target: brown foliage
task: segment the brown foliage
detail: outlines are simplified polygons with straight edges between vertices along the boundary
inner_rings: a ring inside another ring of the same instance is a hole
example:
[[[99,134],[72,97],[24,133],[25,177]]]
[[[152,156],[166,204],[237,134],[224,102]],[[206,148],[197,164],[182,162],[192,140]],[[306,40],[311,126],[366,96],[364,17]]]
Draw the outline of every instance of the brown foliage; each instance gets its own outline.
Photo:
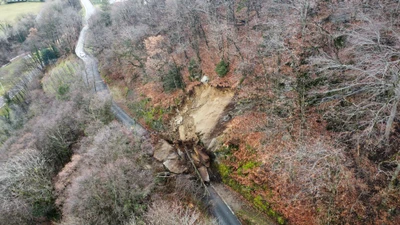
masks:
[[[379,221],[395,224],[398,217],[398,190],[396,170],[398,163],[397,138],[395,134],[398,125],[396,116],[398,98],[398,27],[399,3],[395,1],[316,1],[312,0],[290,1],[183,1],[167,1],[152,11],[145,11],[151,8],[132,2],[123,3],[125,8],[117,7],[110,12],[121,12],[129,25],[124,28],[140,27],[144,25],[152,27],[134,38],[129,39],[116,23],[105,32],[113,34],[119,42],[114,45],[121,48],[123,40],[128,40],[130,50],[120,58],[111,51],[117,47],[105,48],[105,54],[100,54],[105,70],[116,69],[125,82],[109,81],[121,89],[127,87],[126,102],[150,96],[152,106],[174,107],[176,101],[182,98],[185,92],[164,93],[160,82],[153,78],[165,72],[164,66],[171,61],[183,67],[182,73],[189,92],[198,82],[190,80],[187,67],[191,59],[198,61],[202,72],[210,78],[210,85],[235,88],[235,108],[231,113],[233,117],[224,133],[224,142],[240,146],[233,154],[234,162],[226,162],[233,170],[231,177],[240,184],[248,187],[267,186],[269,190],[255,190],[251,194],[268,198],[271,207],[283,215],[293,224],[324,224],[328,223],[373,224]],[[215,66],[222,58],[230,63],[229,73],[223,78],[219,78],[215,72]],[[244,162],[256,161],[262,164],[244,172],[246,177],[238,171]],[[375,146],[376,141],[389,134],[391,147]],[[136,17],[132,12],[138,9],[148,21]],[[343,43],[339,40],[344,34],[347,38]],[[129,59],[134,65],[126,66]],[[146,65],[139,68],[139,61]]]
[[[92,137],[87,137],[90,141],[89,147],[87,143],[81,147],[89,149],[79,150],[83,153],[81,164],[78,169],[79,177],[74,177],[68,189],[66,201],[63,211],[66,223],[70,220],[75,220],[80,221],[85,224],[89,223],[102,224],[123,224],[128,221],[131,216],[141,216],[144,212],[146,205],[146,199],[152,189],[153,179],[150,171],[142,169],[139,163],[143,156],[133,140],[130,140],[122,130],[122,127],[116,123],[114,123],[101,129]]]

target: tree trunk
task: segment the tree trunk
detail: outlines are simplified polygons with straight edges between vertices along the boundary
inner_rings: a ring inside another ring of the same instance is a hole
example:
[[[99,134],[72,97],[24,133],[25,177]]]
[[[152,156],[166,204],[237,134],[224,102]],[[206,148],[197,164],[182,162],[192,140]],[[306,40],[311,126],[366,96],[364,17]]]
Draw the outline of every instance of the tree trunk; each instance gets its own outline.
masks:
[[[396,94],[394,101],[389,117],[386,124],[385,132],[384,136],[386,144],[387,143],[388,143],[394,119],[397,113],[397,109],[398,103],[400,99],[400,87],[397,87],[395,90],[395,96]]]
[[[394,186],[395,186],[395,182],[400,172],[400,162],[398,162],[397,165],[396,169],[393,174],[389,185],[389,189],[392,190],[393,190]]]

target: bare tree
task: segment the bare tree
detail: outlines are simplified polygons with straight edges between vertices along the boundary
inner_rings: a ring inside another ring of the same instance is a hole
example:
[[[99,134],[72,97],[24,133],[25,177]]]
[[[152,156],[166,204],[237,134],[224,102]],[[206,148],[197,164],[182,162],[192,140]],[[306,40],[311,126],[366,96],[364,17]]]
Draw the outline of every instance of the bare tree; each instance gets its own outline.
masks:
[[[193,208],[186,207],[181,204],[177,202],[171,202],[159,200],[159,201],[154,202],[145,216],[149,224],[156,225],[173,225],[177,224],[190,225],[198,224],[205,225],[211,225],[218,223],[214,220],[210,220],[206,218],[203,218],[201,214],[197,209]]]
[[[329,54],[324,52],[319,56],[311,58],[311,62],[319,68],[318,71],[328,77],[343,80],[335,84],[328,83],[325,88],[315,93],[323,96],[322,101],[341,99],[346,105],[341,112],[344,120],[347,123],[358,122],[358,129],[362,130],[365,135],[376,135],[380,136],[380,140],[388,141],[389,139],[395,117],[397,114],[398,103],[400,99],[400,88],[399,84],[400,60],[400,42],[398,30],[392,28],[384,21],[376,20],[365,15],[361,18],[365,22],[341,36],[346,42],[346,47],[343,51],[342,58],[338,58]]]
[[[44,215],[50,211],[56,209],[52,206],[53,200],[53,189],[51,181],[51,177],[45,160],[37,150],[27,150],[10,159],[5,163],[1,165],[0,176],[0,219],[4,222],[11,222],[14,220],[18,221],[22,224],[32,222],[33,214],[35,213]]]

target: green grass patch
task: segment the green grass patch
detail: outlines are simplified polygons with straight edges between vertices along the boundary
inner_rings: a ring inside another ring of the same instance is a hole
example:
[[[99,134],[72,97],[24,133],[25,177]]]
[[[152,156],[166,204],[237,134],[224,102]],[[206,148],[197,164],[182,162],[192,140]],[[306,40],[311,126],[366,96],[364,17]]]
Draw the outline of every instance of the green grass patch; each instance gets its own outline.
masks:
[[[258,162],[248,161],[250,162],[246,162],[242,167],[242,169],[249,170],[247,169],[252,169],[256,167],[261,165],[262,164]]]
[[[271,218],[275,220],[277,223],[282,225],[286,224],[286,223],[285,219],[274,210],[272,208],[266,199],[260,195],[254,196],[255,191],[263,187],[261,187],[255,184],[251,186],[249,186],[243,185],[238,182],[229,176],[230,172],[232,171],[224,169],[228,168],[222,164],[221,164],[217,167],[220,168],[220,171],[225,171],[225,177],[223,177],[223,182],[239,193],[246,199],[253,204],[254,207],[261,211],[265,213]]]
[[[150,103],[152,99],[148,98],[145,98],[138,102],[136,102],[128,104],[129,109],[134,113],[136,117],[144,119],[145,123],[151,128],[155,130],[163,130],[164,128],[162,121],[163,116],[168,113],[168,111],[158,106],[156,107],[152,107]]]
[[[59,63],[50,70],[47,75],[42,81],[44,91],[49,94],[55,95],[57,98],[62,99],[66,98],[67,94],[68,94],[69,90],[70,83],[74,82],[76,79],[75,75],[79,69],[74,59],[68,59]]]
[[[260,166],[261,164],[260,162],[250,161],[246,162],[242,162],[238,165],[240,165],[238,169],[237,168],[237,173],[242,176],[244,176],[251,170],[255,168]]]
[[[239,193],[246,199],[257,209],[266,214],[271,218],[275,220],[277,223],[282,225],[286,223],[285,219],[278,213],[273,209],[268,201],[270,194],[267,194],[267,196],[262,196],[256,193],[266,193],[271,192],[266,185],[260,185],[253,183],[250,186],[244,185],[235,180],[231,175],[236,173],[242,176],[244,176],[247,171],[255,168],[260,166],[262,163],[254,161],[249,161],[239,162],[239,166],[236,171],[235,168],[225,163],[230,162],[236,162],[237,160],[232,153],[240,148],[239,146],[233,145],[227,145],[229,146],[224,146],[216,152],[218,158],[223,160],[217,163],[216,161],[213,167],[217,169],[223,182]],[[248,150],[253,148],[246,146]]]
[[[7,117],[9,114],[10,109],[8,105],[6,105],[8,104],[4,105],[4,107],[0,108],[0,117]]]
[[[30,14],[28,13],[35,14],[35,15],[39,13],[41,9],[44,4],[43,2],[24,2],[20,3],[14,3],[10,4],[0,5],[0,21],[6,21],[10,23],[14,23],[16,19],[20,16],[24,14]]]
[[[24,64],[23,60],[23,56],[13,61],[8,65],[2,68],[0,68],[0,96],[2,96],[8,91],[22,78],[26,75],[23,71]]]

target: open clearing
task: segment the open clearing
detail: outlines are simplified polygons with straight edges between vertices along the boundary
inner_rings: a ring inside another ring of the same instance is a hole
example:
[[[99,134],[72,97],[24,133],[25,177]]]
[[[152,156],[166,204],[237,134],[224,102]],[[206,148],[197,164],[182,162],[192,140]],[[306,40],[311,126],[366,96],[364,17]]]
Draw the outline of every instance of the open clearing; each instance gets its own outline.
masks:
[[[16,3],[0,5],[0,21],[7,21],[12,23],[13,22],[17,19],[17,17],[21,15],[30,13],[34,14],[38,14],[44,3],[42,2],[23,2],[21,3]]]

